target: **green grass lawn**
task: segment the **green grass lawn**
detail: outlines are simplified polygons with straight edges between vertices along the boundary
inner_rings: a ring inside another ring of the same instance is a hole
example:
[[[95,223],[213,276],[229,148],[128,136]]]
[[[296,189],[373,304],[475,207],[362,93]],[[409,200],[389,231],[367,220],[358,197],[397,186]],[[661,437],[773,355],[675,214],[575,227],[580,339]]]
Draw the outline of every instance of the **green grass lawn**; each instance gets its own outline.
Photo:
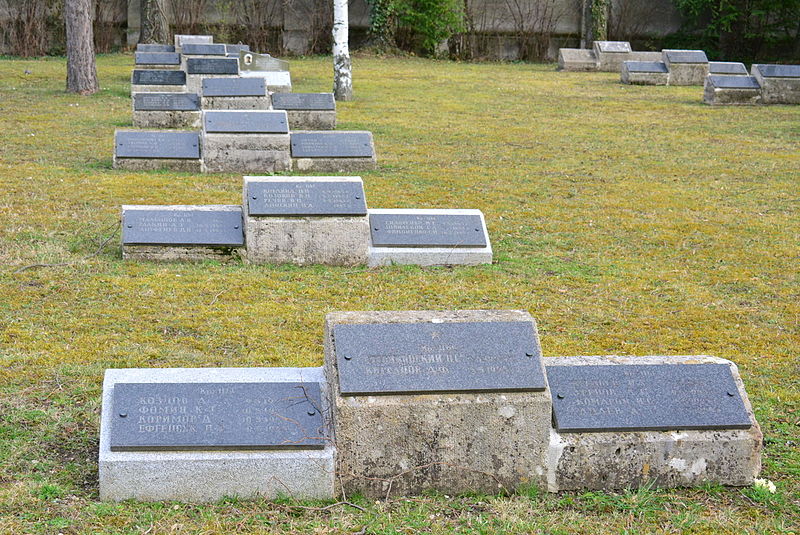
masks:
[[[365,268],[129,263],[121,261],[118,226],[120,204],[239,204],[241,175],[112,171],[113,129],[131,125],[129,86],[132,55],[111,55],[97,59],[102,92],[89,98],[64,94],[65,59],[0,61],[0,533],[340,533],[800,533],[800,106],[710,108],[701,103],[701,87],[626,87],[608,73],[556,73],[552,65],[452,63],[418,59],[354,58],[355,102],[339,103],[339,128],[373,131],[380,168],[362,174],[370,208],[480,208],[485,214],[495,252],[494,265],[458,268]],[[737,362],[765,437],[763,477],[776,482],[777,494],[713,486],[700,489],[545,494],[533,489],[515,496],[430,496],[377,503],[353,498],[364,511],[342,504],[228,500],[214,505],[102,503],[97,498],[97,448],[102,375],[108,367],[320,366],[324,314],[340,310],[479,309],[526,309],[538,320],[544,356],[606,354],[711,354]],[[332,70],[329,57],[291,60],[295,91],[330,91]],[[16,270],[38,263],[70,263],[64,266]],[[113,233],[117,233],[100,253],[84,261]]]

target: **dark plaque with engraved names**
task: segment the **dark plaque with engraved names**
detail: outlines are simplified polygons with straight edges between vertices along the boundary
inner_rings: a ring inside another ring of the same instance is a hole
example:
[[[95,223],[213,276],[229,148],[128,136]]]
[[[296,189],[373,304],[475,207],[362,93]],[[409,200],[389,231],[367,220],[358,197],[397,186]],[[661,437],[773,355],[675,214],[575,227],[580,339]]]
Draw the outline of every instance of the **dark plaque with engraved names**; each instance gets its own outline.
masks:
[[[135,52],[135,63],[138,65],[180,65],[180,56],[178,53],[170,52]]]
[[[134,94],[134,109],[138,111],[199,111],[200,107],[199,97],[193,93],[180,93],[168,92],[164,93],[150,92]]]
[[[123,209],[122,240],[124,245],[175,245],[240,246],[244,244],[244,237],[242,227],[242,212],[239,206],[226,210],[214,210],[198,208],[187,209],[149,208],[127,208]]]
[[[607,53],[626,53],[631,51],[630,43],[625,41],[599,41],[598,45],[600,52]]]
[[[226,56],[226,44],[204,44],[183,44],[181,51],[183,55],[215,55]]]
[[[187,74],[238,74],[238,60],[233,58],[187,58]]]
[[[179,70],[142,70],[138,69],[133,71],[132,84],[137,85],[184,85],[186,82],[186,72]]]
[[[800,78],[800,65],[789,65],[767,64],[759,64],[755,65],[763,76],[769,78],[775,77],[796,78]]]
[[[250,215],[259,216],[275,215],[298,216],[323,215],[328,216],[363,216],[367,214],[363,183],[351,181],[286,181],[247,182],[248,211]]]
[[[246,450],[312,448],[318,449],[325,447],[325,434],[322,421],[319,383],[263,383],[117,383],[113,390],[113,407],[110,444],[111,451],[208,450],[242,449]]]
[[[688,429],[745,429],[752,425],[729,367],[723,364],[681,364],[641,365],[619,364],[621,365],[545,366],[552,395],[554,426],[561,432],[634,431]]]
[[[195,159],[200,157],[199,134],[195,132],[176,131],[172,132],[162,131],[117,131],[115,138],[116,149],[114,154],[118,157],[139,158]]]
[[[272,133],[285,134],[289,133],[287,117],[285,111],[208,111],[204,113],[204,128],[206,132],[213,133]]]
[[[175,53],[175,49],[174,45],[158,44],[151,44],[139,43],[136,48],[136,52],[162,52]]]
[[[685,63],[690,64],[707,63],[708,61],[707,57],[704,51],[700,50],[668,50],[670,51],[663,51],[670,63]]]
[[[710,75],[709,80],[713,87],[725,89],[752,89],[756,90],[760,89],[760,85],[755,77],[734,75]]]
[[[389,214],[371,213],[370,218],[370,224],[372,240],[372,245],[376,247],[485,247],[487,243],[481,218],[476,214],[419,214],[405,213]]]
[[[653,61],[626,61],[625,66],[628,72],[655,73],[667,73],[668,70],[665,64],[666,63]]]
[[[267,93],[264,78],[204,78],[202,85],[203,96],[207,97],[226,96],[266,96]]]
[[[274,93],[272,96],[272,105],[274,109],[289,110],[317,110],[328,111],[335,110],[335,101],[332,93]]]
[[[747,75],[748,73],[744,64],[737,62],[709,62],[709,73],[714,74],[743,75]]]
[[[374,156],[371,140],[371,135],[367,132],[304,132],[291,134],[291,149],[292,157],[299,158],[307,158],[370,157]]]
[[[226,44],[226,54],[234,54],[238,59],[239,52],[243,51],[250,52],[250,46],[243,44]]]
[[[341,395],[362,395],[437,392],[474,392],[543,391],[546,384],[542,367],[540,347],[531,322],[460,322],[446,323],[339,324],[334,326],[333,334]]]

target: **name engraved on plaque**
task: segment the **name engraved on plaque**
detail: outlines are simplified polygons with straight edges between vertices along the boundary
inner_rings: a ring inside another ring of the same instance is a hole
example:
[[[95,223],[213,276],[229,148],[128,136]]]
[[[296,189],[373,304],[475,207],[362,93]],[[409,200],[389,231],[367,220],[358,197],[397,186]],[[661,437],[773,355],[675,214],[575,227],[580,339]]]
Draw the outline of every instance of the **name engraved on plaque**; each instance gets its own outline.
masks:
[[[631,47],[629,42],[619,41],[599,41],[598,46],[600,51],[606,53],[624,53],[631,52]]]
[[[369,215],[373,247],[485,247],[487,243],[480,216],[469,214],[382,214],[374,213]]]
[[[795,65],[760,64],[756,65],[762,76],[769,78],[775,77],[794,78],[800,78],[800,65]]]
[[[234,58],[187,58],[187,74],[238,74],[238,60]]]
[[[744,75],[748,74],[746,67],[742,63],[736,62],[709,62],[709,73],[714,74]]]
[[[749,428],[751,423],[729,367],[722,364],[691,364],[639,365],[621,365],[546,366],[547,374],[553,398],[554,425],[560,432],[669,430],[674,429],[716,429]]]
[[[184,85],[186,82],[186,72],[179,70],[133,70],[132,85]]]
[[[708,62],[706,54],[701,50],[670,50],[664,52],[670,63],[706,63]]]
[[[322,421],[320,388],[318,383],[116,383],[113,392],[113,406],[110,447],[113,451],[173,450],[322,448],[325,444],[325,434]]]
[[[341,181],[321,182],[271,182],[248,182],[248,206],[249,214],[257,216],[272,215],[301,216],[313,215],[342,216],[362,216],[367,214],[363,185],[359,182]]]
[[[180,159],[184,158],[193,159],[200,157],[199,134],[194,132],[134,131],[117,131],[116,136],[116,149],[115,153],[117,157],[142,158],[175,158]]]
[[[374,324],[339,324],[334,326],[333,334],[341,395],[361,395],[432,392],[513,391],[540,391],[546,389],[538,342],[530,322],[459,322],[452,323]]]
[[[123,245],[196,245],[219,246],[241,246],[244,242],[242,226],[242,213],[240,207],[228,210],[180,209],[160,209],[126,208],[123,212]]]
[[[193,43],[189,44],[183,44],[181,52],[185,55],[217,55],[224,56],[226,53],[226,44],[209,44],[203,43],[199,44]]]
[[[135,63],[145,65],[151,64],[152,65],[180,65],[180,56],[178,53],[164,52],[135,52]]]
[[[174,45],[158,44],[150,44],[138,43],[136,50],[138,52],[165,52],[174,53],[175,49]]]
[[[207,97],[224,96],[266,96],[266,88],[264,78],[207,78],[203,80],[203,96]]]
[[[760,85],[755,77],[734,75],[710,75],[709,80],[712,85],[717,88],[728,89],[751,89],[756,90],[760,89]]]
[[[311,133],[296,133],[291,135],[291,151],[293,157],[327,157],[331,158],[342,157],[373,157],[373,152],[370,134],[365,132],[315,132]]]
[[[197,111],[201,108],[198,96],[192,93],[160,93],[150,92],[148,93],[138,93],[134,94],[134,109],[138,111]]]
[[[335,101],[332,93],[274,93],[272,96],[272,104],[274,109],[291,110],[320,110],[324,111],[331,110],[335,110]]]
[[[658,73],[667,73],[668,71],[665,63],[653,61],[625,61],[625,66],[629,72]]]
[[[226,133],[274,133],[285,134],[289,132],[287,119],[285,111],[206,111],[204,115],[204,127],[207,132]]]

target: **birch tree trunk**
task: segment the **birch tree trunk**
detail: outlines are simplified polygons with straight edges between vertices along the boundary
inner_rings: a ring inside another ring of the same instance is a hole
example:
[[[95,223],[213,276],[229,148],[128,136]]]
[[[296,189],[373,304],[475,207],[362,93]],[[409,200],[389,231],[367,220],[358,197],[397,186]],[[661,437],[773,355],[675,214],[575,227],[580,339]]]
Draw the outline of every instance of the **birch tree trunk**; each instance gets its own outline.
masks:
[[[165,44],[169,43],[169,30],[163,0],[141,0],[141,27],[139,43],[160,43]]]
[[[67,91],[84,95],[89,95],[98,92],[98,85],[93,38],[92,15],[92,0],[65,0],[64,11],[66,31],[67,67]]]
[[[333,28],[332,32],[333,36],[334,87],[334,93],[335,99],[344,101],[351,100],[353,96],[351,65],[348,40],[349,36],[348,0],[333,0],[334,4],[333,9],[334,13]]]

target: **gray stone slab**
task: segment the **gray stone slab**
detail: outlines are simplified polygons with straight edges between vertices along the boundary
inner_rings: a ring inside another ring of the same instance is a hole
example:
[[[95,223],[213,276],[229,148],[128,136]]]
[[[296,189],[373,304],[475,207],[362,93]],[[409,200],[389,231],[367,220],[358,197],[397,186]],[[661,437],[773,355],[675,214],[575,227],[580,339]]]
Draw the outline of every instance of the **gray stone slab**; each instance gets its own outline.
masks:
[[[631,47],[629,42],[621,41],[597,41],[597,46],[600,52],[607,53],[626,53],[631,52]]]
[[[135,52],[135,65],[180,65],[180,54],[172,52]]]
[[[164,52],[175,53],[176,51],[174,45],[158,44],[149,44],[139,43],[136,48],[136,52]]]
[[[373,247],[482,247],[486,246],[486,238],[484,234],[482,222],[479,215],[453,214],[410,214],[406,213],[390,214],[371,213],[370,220],[372,243]]]
[[[272,95],[272,105],[274,109],[291,110],[335,110],[335,101],[332,93],[276,93]]]
[[[548,380],[552,392],[554,426],[560,432],[639,431],[658,431],[684,429],[746,429],[752,425],[729,367],[721,364],[702,364],[687,366],[678,364],[644,365],[629,364],[624,366],[612,365],[570,366],[546,366]]]
[[[230,58],[188,58],[186,62],[188,74],[238,74],[239,69],[238,64],[238,60]]]
[[[199,136],[198,132],[187,132],[179,131],[175,132],[157,131],[129,131],[121,130],[116,132],[115,139],[115,156],[125,158],[165,158],[178,159],[182,158],[193,159],[200,157]]]
[[[668,73],[668,70],[665,63],[658,61],[626,61],[624,65],[626,69],[630,72],[655,73]]]
[[[209,35],[192,35],[178,34],[174,36],[174,44],[177,48],[187,44],[209,44],[213,43],[213,36]]]
[[[243,71],[289,71],[289,62],[275,58],[267,54],[259,54],[254,52],[244,51],[240,51],[239,58],[240,69]]]
[[[560,48],[558,56],[558,65],[557,69],[560,71],[567,71],[580,72],[595,71],[598,69],[597,58],[593,50],[589,49],[582,49]]]
[[[302,133],[292,133],[291,138],[291,152],[293,158],[328,158],[351,157],[373,157],[373,150],[369,133],[363,132],[304,132]]]
[[[123,206],[122,239],[123,245],[144,245],[148,244],[169,245],[200,245],[236,247],[244,244],[244,236],[241,206],[228,206],[223,209],[213,206],[206,207],[194,206]]]
[[[202,93],[204,97],[229,96],[263,96],[267,95],[265,82],[263,78],[205,78],[202,82]]]
[[[226,44],[204,44],[190,43],[182,45],[181,53],[184,55],[213,55],[226,56]]]
[[[663,53],[670,63],[689,63],[693,64],[698,63],[707,63],[708,61],[707,57],[704,51],[700,50],[664,50]]]
[[[343,216],[347,215],[362,216],[367,214],[363,183],[354,181],[295,181],[287,179],[286,181],[246,182],[247,190],[248,214],[254,216]]]
[[[529,322],[464,322],[460,323],[409,323],[336,325],[333,334],[339,379],[339,390],[342,395],[361,395],[436,392],[461,392],[540,391],[545,389],[546,384],[542,371],[540,346]]]
[[[250,52],[250,46],[245,44],[226,44],[226,53],[230,55],[231,54],[235,54],[232,57],[238,58],[241,51]]]
[[[734,89],[760,89],[760,85],[755,77],[734,75],[709,75],[709,81],[715,88]]]
[[[113,395],[113,410],[110,443],[110,451],[143,451],[176,450],[323,448],[320,388],[318,383],[260,383],[116,383]]]
[[[267,111],[216,110],[204,112],[204,131],[214,133],[274,133],[285,134],[289,132],[288,125],[288,119],[284,111]]]
[[[748,71],[743,63],[735,62],[709,62],[709,74],[734,75],[747,75]]]
[[[150,70],[136,69],[133,71],[132,82],[133,85],[185,85],[186,81],[186,73],[180,70]]]
[[[146,93],[138,93],[134,94],[134,111],[196,111],[200,109],[200,101],[198,95],[191,93],[179,93],[171,92],[161,93],[150,92]]]
[[[789,65],[767,64],[758,64],[753,66],[759,71],[764,78],[800,78],[800,65]]]

